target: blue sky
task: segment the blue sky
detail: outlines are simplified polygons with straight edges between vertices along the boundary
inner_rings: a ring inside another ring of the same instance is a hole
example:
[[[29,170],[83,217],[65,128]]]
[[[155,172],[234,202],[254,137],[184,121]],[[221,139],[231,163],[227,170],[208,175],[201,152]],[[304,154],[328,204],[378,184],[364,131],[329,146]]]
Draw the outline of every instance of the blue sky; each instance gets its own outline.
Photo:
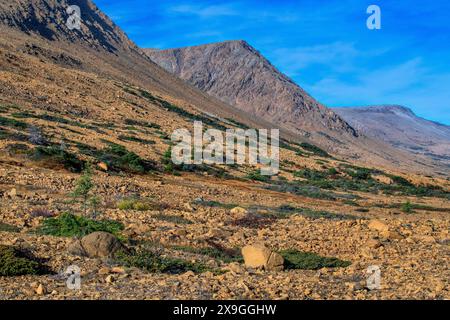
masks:
[[[377,104],[400,104],[410,107],[420,116],[450,125],[450,0],[329,0],[325,1],[315,0],[229,0],[225,1],[207,0],[93,0],[96,4],[114,20],[139,46],[149,48],[174,48],[222,41],[244,39],[256,48],[280,70],[289,76],[318,100],[329,106],[355,106]],[[382,17],[382,30],[369,30],[366,26],[367,15],[366,10],[371,3],[380,6]]]

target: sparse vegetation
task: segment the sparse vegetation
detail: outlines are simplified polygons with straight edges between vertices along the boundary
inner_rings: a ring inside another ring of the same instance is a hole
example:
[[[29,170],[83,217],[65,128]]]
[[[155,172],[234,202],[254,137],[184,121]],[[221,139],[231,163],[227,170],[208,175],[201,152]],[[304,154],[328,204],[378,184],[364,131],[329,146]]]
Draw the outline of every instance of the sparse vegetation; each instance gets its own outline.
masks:
[[[121,231],[125,228],[122,224],[118,222],[110,220],[95,220],[80,216],[78,216],[68,213],[64,213],[57,217],[44,219],[41,225],[37,228],[37,233],[42,234],[63,237],[81,237],[96,231],[102,231],[111,233],[119,237],[121,236]]]
[[[147,202],[142,201],[142,200],[132,198],[130,199],[123,199],[117,203],[117,208],[121,210],[128,210],[143,211],[147,211],[152,209],[152,206]]]
[[[190,246],[173,246],[172,249],[181,251],[195,254],[202,255],[227,263],[237,262],[242,263],[243,259],[241,254],[239,248],[230,249],[226,249],[221,247],[215,246],[217,247],[211,247],[197,248]]]
[[[199,205],[207,207],[215,207],[220,208],[231,209],[238,206],[235,204],[227,204],[216,201],[206,201],[202,200],[200,201],[196,200],[198,201],[193,201],[193,204]]]
[[[410,201],[408,201],[404,203],[401,206],[401,210],[405,213],[406,213],[410,214],[414,212],[413,207],[413,206]]]
[[[9,232],[16,233],[20,231],[20,228],[17,227],[6,223],[0,222],[0,232]]]
[[[133,152],[127,150],[124,146],[109,142],[108,143],[108,147],[101,151],[95,154],[99,160],[106,163],[111,170],[116,171],[122,171],[126,172],[142,174],[153,170],[154,168],[153,164],[148,161],[144,160],[137,155]]]
[[[218,121],[207,116],[195,114],[189,112],[160,98],[154,96],[148,92],[144,90],[140,90],[141,96],[151,102],[151,103],[156,104],[165,109],[191,121],[200,121],[204,124],[220,130],[225,131],[227,127],[217,122]]]
[[[78,173],[82,171],[84,167],[84,162],[75,155],[64,149],[64,148],[53,145],[47,147],[41,146],[37,146],[34,150],[30,155],[30,158],[35,161],[38,161],[44,164],[44,165],[53,167],[62,166],[66,169],[70,171]]]
[[[299,145],[299,146],[305,150],[314,154],[315,155],[322,157],[328,158],[331,157],[327,152],[320,148],[316,146],[309,143],[304,142]]]
[[[146,145],[154,145],[155,143],[154,141],[140,138],[134,136],[120,135],[119,135],[118,139],[122,141],[127,141],[140,143]]]
[[[261,170],[252,170],[246,177],[247,179],[257,181],[263,182],[267,182],[271,180],[271,177],[266,175],[262,175],[260,171]]]
[[[15,248],[10,246],[0,245],[0,276],[5,277],[19,276],[26,275],[35,275],[40,274],[44,272],[44,268],[34,258]]]
[[[0,126],[10,127],[12,128],[24,130],[26,129],[28,125],[25,122],[16,120],[16,119],[7,118],[2,116],[0,116]]]
[[[317,270],[323,268],[336,268],[347,267],[352,264],[350,262],[341,260],[337,258],[323,257],[318,255],[314,253],[307,252],[303,252],[293,249],[290,249],[279,252],[285,260],[285,269]]]
[[[181,259],[168,258],[162,257],[159,253],[152,250],[140,249],[134,251],[131,253],[125,253],[121,252],[116,255],[116,263],[120,264],[126,267],[135,267],[151,273],[162,273],[177,274],[184,273],[188,271],[192,271],[196,273],[202,273],[208,271],[215,271],[210,268],[200,263],[193,263],[185,261]]]
[[[143,121],[131,119],[126,118],[128,119],[125,119],[125,124],[131,126],[137,126],[149,128],[156,129],[161,129],[161,126],[158,125],[154,123]]]
[[[318,211],[307,208],[298,208],[287,205],[281,206],[271,213],[274,217],[283,219],[288,218],[294,214],[301,215],[308,218],[315,219],[339,220],[351,220],[360,219],[360,218],[352,215],[348,215],[333,213],[327,211],[321,210]]]
[[[96,198],[90,195],[94,187],[94,184],[92,180],[92,173],[89,166],[85,168],[82,176],[78,180],[75,188],[71,194],[72,198],[82,198],[84,216],[87,215],[88,201]],[[96,211],[94,206],[94,215],[96,215]]]

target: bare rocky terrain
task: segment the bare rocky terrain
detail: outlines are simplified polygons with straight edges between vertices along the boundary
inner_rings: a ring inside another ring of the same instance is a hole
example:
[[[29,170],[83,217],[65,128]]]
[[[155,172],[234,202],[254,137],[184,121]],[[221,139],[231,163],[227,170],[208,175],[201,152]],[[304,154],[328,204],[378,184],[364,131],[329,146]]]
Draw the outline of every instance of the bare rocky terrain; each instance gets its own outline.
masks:
[[[211,97],[170,74],[152,62],[88,0],[70,1],[89,11],[80,31],[68,32],[59,28],[67,2],[46,0],[12,1],[0,0],[0,200],[0,298],[21,300],[78,299],[449,299],[449,240],[450,186],[448,174],[426,175],[406,170],[409,159],[399,167],[356,163],[304,142],[288,130],[283,130],[280,175],[269,178],[260,175],[257,167],[245,166],[206,165],[198,167],[175,166],[168,161],[171,134],[176,128],[192,128],[192,120],[202,120],[208,128],[267,127],[270,123]],[[67,286],[67,270],[71,265],[80,269],[81,287],[75,290]],[[381,269],[381,287],[373,288],[367,283],[367,268],[376,265]],[[50,35],[34,28],[44,22]],[[394,154],[396,162],[403,158]]]
[[[410,149],[400,148],[363,130],[358,130],[351,121],[347,121],[341,115],[317,101],[289,78],[278,70],[254,48],[244,41],[228,41],[222,43],[218,43],[182,48],[161,50],[151,49],[144,49],[147,55],[156,63],[166,70],[203,91],[258,118],[262,118],[296,135],[298,139],[307,139],[325,148],[329,151],[351,160],[380,165],[399,167],[406,165],[409,171],[414,168],[423,173],[433,168],[433,172],[440,172],[445,167],[440,160],[431,158],[409,153]]]
[[[347,108],[334,108],[333,110],[340,115],[354,127],[359,131],[378,140],[386,141],[395,147],[403,149],[416,154],[425,155],[447,164],[450,165],[450,127],[446,125],[427,120],[419,117],[413,113],[411,109],[402,106],[390,105],[378,106]]]

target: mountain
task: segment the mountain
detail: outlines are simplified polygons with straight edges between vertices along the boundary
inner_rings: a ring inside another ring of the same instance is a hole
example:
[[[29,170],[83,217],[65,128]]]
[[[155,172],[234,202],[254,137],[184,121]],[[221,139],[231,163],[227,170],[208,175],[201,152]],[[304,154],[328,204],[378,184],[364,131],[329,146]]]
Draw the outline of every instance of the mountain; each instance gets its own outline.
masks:
[[[124,32],[117,26],[89,0],[58,1],[54,0],[0,0],[0,56],[0,68],[3,72],[0,82],[0,102],[23,104],[63,114],[110,119],[115,122],[129,116],[131,108],[133,116],[146,118],[153,113],[140,109],[142,101],[130,103],[132,98],[127,87],[134,87],[139,92],[143,90],[169,101],[192,113],[205,115],[223,122],[229,119],[256,128],[279,128],[284,139],[295,142],[310,142],[346,159],[379,166],[398,167],[419,172],[435,171],[435,164],[399,151],[383,143],[360,135],[346,122],[334,112],[317,102],[288,78],[280,73],[265,59],[245,42],[229,42],[214,46],[203,46],[196,49],[208,48],[217,54],[207,55],[201,64],[206,64],[204,69],[191,62],[198,70],[196,77],[205,79],[205,92],[158,65],[130,40]],[[66,10],[69,5],[79,5],[81,12],[81,30],[70,30],[65,26],[68,15]],[[218,92],[222,90],[230,95],[236,91],[235,100],[226,100],[208,93],[208,85]],[[166,109],[161,113],[170,124],[173,115]],[[207,64],[208,59],[217,55],[221,57],[217,62]],[[179,53],[176,59],[188,65]],[[90,77],[83,82],[72,77],[84,79],[87,73]],[[41,79],[40,87],[35,89],[37,79]],[[211,81],[208,77],[216,77],[222,81]],[[196,52],[189,60],[198,60]],[[116,83],[113,87],[102,85],[112,82]],[[210,70],[204,74],[203,69]],[[243,108],[242,101],[247,102]]]
[[[318,102],[290,79],[278,70],[254,48],[244,41],[230,41],[226,42],[169,50],[145,50],[152,60],[168,71],[209,94],[243,110],[252,116],[259,116],[287,127],[293,131],[307,136],[320,133],[347,135],[357,137],[357,132],[341,118],[332,111]]]
[[[239,122],[258,127],[269,127],[266,121],[256,118],[249,119],[245,113],[214,98],[189,85],[175,77],[152,62],[149,57],[144,54],[112,20],[99,10],[93,2],[89,0],[0,0],[0,34],[3,40],[0,46],[5,52],[11,53],[14,57],[8,59],[19,60],[21,55],[34,57],[47,65],[56,65],[61,67],[93,73],[106,78],[116,80],[165,95],[182,103],[185,107],[225,118],[232,118]],[[67,28],[66,23],[68,16],[66,10],[69,5],[78,5],[81,10],[81,30]],[[14,98],[28,100],[30,95],[21,96],[22,92],[17,92]],[[15,69],[9,65],[3,68]]]
[[[208,94],[236,107],[248,114],[250,118],[259,117],[271,122],[293,134],[300,139],[308,139],[332,153],[353,161],[360,161],[377,165],[401,166],[409,169],[416,168],[423,170],[436,166],[440,166],[440,163],[428,163],[426,159],[418,158],[393,147],[380,140],[374,139],[362,134],[346,121],[342,117],[313,98],[298,85],[278,70],[254,48],[244,41],[228,41],[218,43],[182,48],[162,50],[152,49],[143,49],[152,60],[166,70]]]
[[[448,299],[448,250],[450,218],[450,180],[411,172],[434,170],[429,161],[419,164],[423,156],[397,151],[388,144],[375,141],[362,134],[357,137],[344,121],[328,122],[327,109],[310,105],[314,112],[303,111],[317,127],[331,134],[322,138],[348,152],[340,156],[327,154],[318,148],[301,142],[307,138],[210,96],[153,63],[118,27],[91,2],[86,0],[0,0],[0,297],[4,300],[117,300],[146,299],[171,300],[348,299]],[[270,177],[261,175],[257,165],[175,165],[170,158],[173,145],[170,136],[178,128],[192,129],[193,120],[201,120],[210,128],[224,129],[233,127],[280,128],[286,141],[280,146],[280,175]],[[373,261],[383,263],[383,280],[392,290],[361,290],[360,281]],[[80,31],[64,28],[67,4],[80,5],[83,22]],[[81,290],[66,288],[62,274],[71,274],[76,280],[78,268],[82,273]],[[312,276],[325,259],[327,263],[326,278]],[[251,260],[255,255],[267,257],[256,266]],[[124,8],[131,2],[123,0]]]
[[[450,126],[445,125],[424,119],[415,115],[413,111],[407,107],[395,105],[384,105],[380,106],[359,107],[351,108],[334,108],[333,110],[340,115],[354,127],[359,131],[369,136],[386,142],[398,148],[417,154],[425,155],[439,161],[450,163]]]

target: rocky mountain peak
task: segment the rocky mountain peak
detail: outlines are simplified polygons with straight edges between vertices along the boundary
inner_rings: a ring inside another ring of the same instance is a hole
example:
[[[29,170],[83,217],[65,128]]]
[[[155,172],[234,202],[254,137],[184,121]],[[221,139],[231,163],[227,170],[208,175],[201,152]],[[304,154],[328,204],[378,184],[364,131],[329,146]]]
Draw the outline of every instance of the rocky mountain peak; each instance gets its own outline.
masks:
[[[110,52],[138,50],[134,43],[128,38],[124,32],[109,19],[106,15],[101,12],[91,0],[0,0],[0,25],[2,25],[16,29],[29,34],[36,34],[51,41],[67,41],[81,43],[97,49],[102,49]],[[66,23],[70,15],[66,10],[70,5],[75,5],[79,7],[81,11],[81,29],[71,29],[67,27]]]
[[[299,86],[275,67],[259,52],[244,40],[237,40],[183,48],[164,50],[147,50],[146,52],[153,61],[165,69],[207,93],[227,103],[242,109],[251,116],[256,115],[278,124],[288,126],[294,131],[308,135],[312,133],[346,135],[356,137],[357,133],[352,127],[336,114],[314,99]]]

